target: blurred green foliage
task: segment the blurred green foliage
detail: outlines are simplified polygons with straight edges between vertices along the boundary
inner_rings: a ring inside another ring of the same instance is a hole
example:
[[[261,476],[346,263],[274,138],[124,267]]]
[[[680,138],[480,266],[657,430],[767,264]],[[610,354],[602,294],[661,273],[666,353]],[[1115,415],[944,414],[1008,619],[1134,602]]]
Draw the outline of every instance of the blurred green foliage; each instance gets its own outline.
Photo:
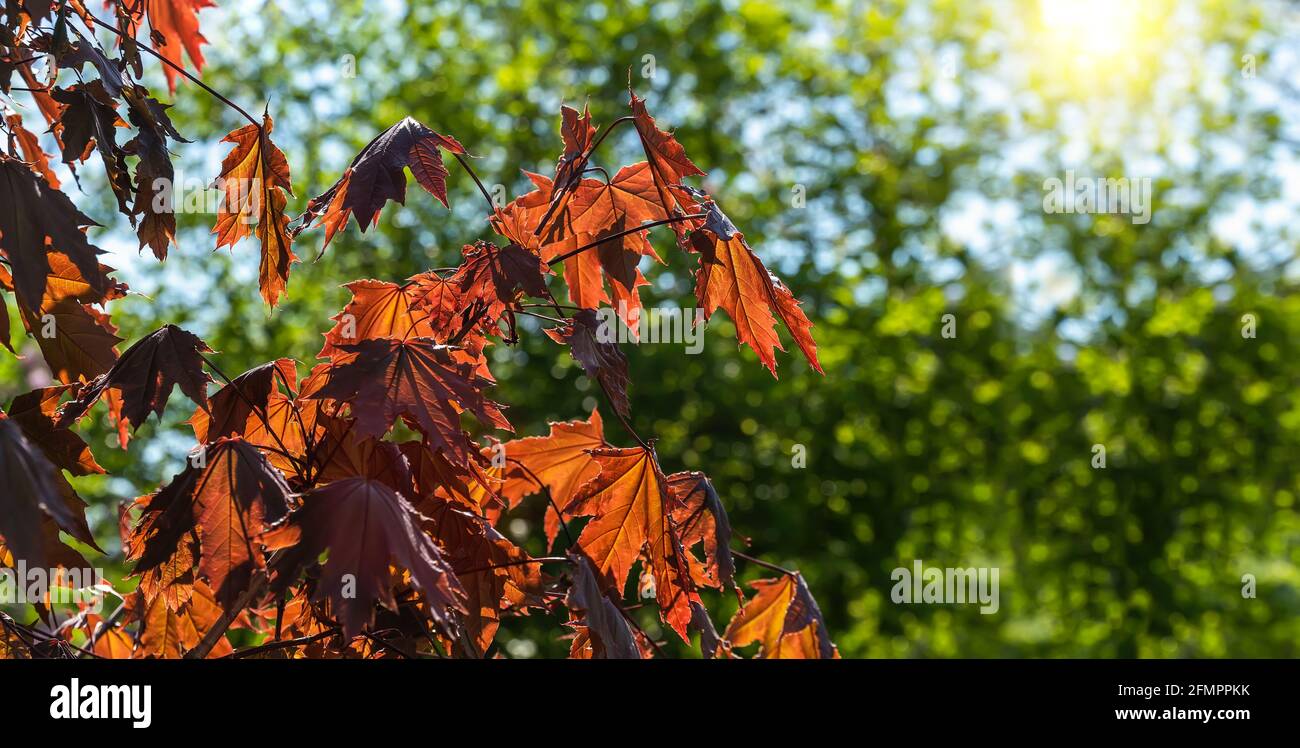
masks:
[[[600,123],[625,113],[628,79],[709,176],[704,182],[759,253],[806,304],[827,375],[819,377],[796,354],[780,356],[780,379],[772,378],[719,314],[696,357],[671,344],[630,348],[633,420],[639,432],[657,437],[665,470],[700,469],[711,475],[750,553],[803,572],[845,657],[953,656],[1300,656],[1300,484],[1291,461],[1300,447],[1300,311],[1293,234],[1261,223],[1226,239],[1214,221],[1238,200],[1267,205],[1284,195],[1285,125],[1296,99],[1260,94],[1283,86],[1288,72],[1269,63],[1295,51],[1295,9],[1266,2],[1218,0],[1167,4],[1169,31],[1153,35],[1141,77],[1116,84],[1105,59],[1064,72],[1034,58],[1033,2],[538,2],[242,2],[202,15],[210,62],[203,79],[250,110],[267,101],[292,168],[298,208],[330,184],[370,137],[407,114],[462,140],[484,180],[515,196],[528,189],[520,168],[549,174],[559,150],[558,105],[587,102]],[[412,185],[406,207],[389,206],[378,229],[361,235],[352,224],[316,263],[322,232],[304,234],[285,303],[269,316],[256,291],[256,245],[212,253],[211,216],[182,216],[181,249],[164,264],[114,258],[139,295],[114,304],[114,319],[130,341],[168,320],[204,336],[230,374],[282,355],[310,363],[353,278],[401,279],[428,268],[458,265],[460,246],[488,234],[475,186],[452,166],[450,212]],[[496,394],[521,435],[544,433],[547,421],[585,417],[597,394],[562,349],[528,324],[520,347],[493,349]],[[105,427],[94,426],[96,454],[118,478],[79,481],[112,550],[116,502],[154,488],[179,469],[191,438],[178,394],[166,423],[145,425],[128,453],[104,446]],[[1154,176],[1155,218],[1144,226],[1119,216],[1044,214],[1042,181],[1074,167],[1084,174]],[[889,572],[916,559],[930,566],[1000,567],[1001,611],[984,617],[972,606],[893,605]],[[182,87],[172,116],[194,143],[176,154],[186,175],[211,179],[226,148],[214,142],[241,120],[192,86]],[[647,268],[649,302],[693,307],[692,261],[657,237],[666,266]],[[559,620],[534,615],[503,626],[500,641],[507,656],[563,654]],[[543,505],[537,501],[504,526],[538,554]],[[598,157],[609,168],[638,159],[635,141],[622,131]],[[735,608],[734,597],[708,599],[720,627]],[[1257,55],[1258,76],[1242,76],[1239,57]],[[1242,575],[1256,575],[1257,599],[1242,598]],[[1047,284],[1031,281],[1042,260],[1052,260]],[[1091,468],[1095,444],[1106,447],[1106,469]],[[954,315],[956,338],[940,335],[944,314]],[[1242,338],[1245,314],[1257,320],[1257,338]],[[605,419],[612,440],[629,442],[613,418]],[[740,562],[746,580],[771,574]],[[791,465],[798,445],[806,448],[806,468]],[[1171,28],[1187,16],[1194,34]]]

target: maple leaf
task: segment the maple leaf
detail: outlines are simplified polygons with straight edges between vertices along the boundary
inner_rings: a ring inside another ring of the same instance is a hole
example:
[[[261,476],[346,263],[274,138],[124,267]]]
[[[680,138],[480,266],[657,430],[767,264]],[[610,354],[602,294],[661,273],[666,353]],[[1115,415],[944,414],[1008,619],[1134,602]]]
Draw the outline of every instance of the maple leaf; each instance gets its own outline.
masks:
[[[570,300],[579,307],[595,310],[602,303],[615,303],[619,314],[636,337],[636,321],[641,305],[638,288],[649,284],[638,268],[641,256],[649,256],[662,263],[649,242],[647,231],[628,231],[647,219],[663,217],[664,213],[645,196],[653,189],[645,162],[622,169],[609,184],[585,178],[567,193],[539,238],[533,229],[543,218],[551,199],[560,199],[550,180],[543,176],[525,172],[537,188],[497,210],[492,220],[493,230],[534,252],[546,251],[554,258],[563,256],[564,276]],[[606,281],[614,296],[613,302],[606,290]]]
[[[399,445],[372,437],[362,437],[356,432],[353,421],[321,414],[316,421],[320,431],[315,440],[315,453],[321,457],[310,466],[314,469],[313,480],[317,484],[354,477],[366,477],[382,482],[401,495],[413,495],[414,477]]]
[[[43,517],[48,516],[67,532],[83,537],[89,537],[77,528],[86,526],[84,518],[77,515],[64,491],[70,489],[58,471],[41,450],[29,441],[18,424],[12,418],[0,418],[0,483],[6,487],[0,494],[0,532],[10,553],[17,559],[25,560],[31,567],[47,567],[46,559],[58,543],[49,543],[50,539],[42,530]]]
[[[255,571],[266,567],[259,539],[269,526],[283,518],[288,511],[290,490],[284,478],[254,446],[239,438],[222,438],[203,446],[201,466],[192,461],[168,485],[150,497],[144,507],[139,529],[147,533],[135,572],[154,569],[173,558],[187,533],[195,532],[199,541],[198,573],[209,582],[222,606],[229,609],[247,588]]]
[[[223,194],[213,232],[218,236],[216,247],[231,246],[249,234],[249,226],[256,220],[256,237],[261,241],[261,257],[259,271],[259,289],[268,306],[275,307],[287,283],[291,264],[297,260],[291,249],[292,240],[287,229],[288,219],[285,213],[288,195],[293,195],[289,166],[283,153],[270,139],[274,124],[269,114],[264,114],[262,126],[246,125],[231,132],[221,142],[231,142],[235,145],[223,161],[218,181]]]
[[[700,255],[696,278],[696,297],[704,311],[706,321],[721,306],[735,323],[738,340],[755,350],[763,364],[776,376],[775,348],[785,350],[775,330],[776,317],[780,318],[792,334],[804,355],[815,370],[823,373],[816,354],[816,346],[810,332],[812,325],[789,290],[770,272],[746,243],[744,237],[709,198],[705,197],[702,204],[707,216],[703,226],[691,234],[691,245]]]
[[[260,365],[236,377],[210,397],[208,407],[196,409],[189,422],[199,443],[214,441],[221,436],[245,436],[251,422],[260,424],[259,414],[266,414],[275,388],[277,374],[286,387],[293,387],[296,379],[296,365],[293,359],[283,358]]]
[[[593,248],[565,260],[565,279],[572,303],[584,308],[596,308],[602,300],[612,303],[636,340],[639,336],[638,318],[642,306],[638,289],[648,284],[638,267],[643,256],[662,263],[649,241],[647,231],[630,231],[645,222],[666,219],[667,215],[656,200],[657,191],[651,176],[648,161],[621,169],[609,183],[586,179],[574,193],[570,225],[583,233],[583,245],[600,242]],[[606,295],[595,271],[598,267],[613,295],[612,301]]]
[[[630,91],[630,104],[633,114],[635,126],[643,146],[660,205],[667,215],[677,215],[681,209],[670,187],[681,184],[684,177],[706,175],[686,155],[684,149],[671,133],[659,129],[645,107],[645,101]]]
[[[650,162],[643,161],[621,168],[608,183],[593,179],[585,179],[574,193],[572,208],[572,225],[584,233],[593,234],[622,222],[629,228],[648,222],[666,219],[670,216],[664,209],[658,194]],[[642,254],[656,256],[644,239],[644,233],[630,234],[630,241],[639,240],[638,247]]]
[[[734,646],[741,647],[756,642],[760,643],[759,657],[778,659],[838,659],[838,652],[825,633],[825,622],[800,573],[790,573],[776,579],[761,579],[750,583],[757,593],[733,617],[724,636]]]
[[[7,416],[21,428],[25,436],[40,449],[53,464],[75,476],[102,474],[106,472],[96,461],[89,447],[81,437],[69,429],[56,427],[57,411],[61,397],[72,389],[68,384],[36,389],[16,397],[10,403],[7,409]]]
[[[627,359],[616,342],[612,342],[613,334],[607,323],[600,321],[592,310],[580,310],[565,326],[544,331],[555,341],[569,346],[571,354],[579,363],[588,377],[595,379],[609,398],[616,411],[625,417],[629,417],[630,409],[627,393],[629,384]]]
[[[696,584],[729,589],[734,588],[734,562],[729,545],[732,533],[728,517],[710,480],[702,473],[695,470],[670,474],[667,479],[669,489],[675,501],[671,510],[673,521],[679,529],[683,547],[690,549],[697,544],[703,544],[706,562],[702,567],[689,553],[688,557]]]
[[[445,334],[434,326],[430,312],[412,309],[431,289],[422,293],[420,285],[413,279],[407,283],[400,284],[376,280],[357,280],[344,285],[353,294],[352,298],[340,313],[331,318],[337,323],[325,336],[325,343],[317,358],[331,358],[340,354],[339,346],[375,338],[440,337],[445,342]]]
[[[549,548],[553,543],[561,527],[558,513],[576,497],[579,488],[600,473],[600,465],[592,456],[591,451],[611,446],[604,440],[602,420],[599,413],[594,407],[587,421],[577,420],[550,424],[549,435],[514,440],[504,444],[507,461],[520,463],[528,472],[511,465],[500,493],[509,500],[512,506],[525,496],[546,488],[555,505],[546,513],[545,530]]]
[[[64,405],[60,412],[59,426],[66,426],[79,419],[109,390],[116,390],[122,399],[122,419],[137,430],[151,411],[160,417],[174,386],[179,386],[183,394],[202,407],[209,407],[205,388],[212,378],[203,370],[203,352],[213,352],[203,341],[193,334],[168,323],[142,339],[126,350],[109,371],[90,382],[75,399]]]
[[[56,88],[51,93],[52,98],[63,106],[61,117],[63,146],[62,157],[64,162],[70,164],[78,160],[84,161],[92,147],[98,151],[106,172],[108,183],[117,200],[119,212],[134,219],[129,204],[131,182],[126,162],[126,152],[116,142],[116,124],[121,121],[116,111],[116,101],[105,89],[103,81],[96,80],[66,88]]]
[[[418,308],[426,324],[431,328],[433,338],[445,341],[450,340],[457,331],[452,328],[452,323],[461,310],[462,301],[454,283],[449,279],[431,271],[411,277],[409,281],[414,286],[408,286],[412,306]]]
[[[581,113],[569,106],[561,106],[561,133],[564,149],[557,163],[555,182],[560,190],[566,189],[581,178],[581,172],[578,167],[582,165],[582,158],[592,146],[596,129],[591,123],[592,118],[586,105]]]
[[[429,518],[426,528],[440,547],[466,592],[466,627],[474,639],[479,655],[490,646],[500,623],[501,611],[530,604],[540,606],[542,584],[540,562],[532,561],[527,553],[503,536],[483,518],[457,506],[454,502],[438,499],[432,499],[421,504],[422,513]]]
[[[88,242],[80,227],[97,225],[76,208],[63,192],[53,188],[22,162],[0,154],[0,202],[11,207],[0,212],[0,250],[10,262],[15,290],[27,299],[42,299],[50,269],[47,247],[52,246],[69,258],[81,272],[82,276],[94,289],[105,289],[106,282],[97,258],[103,252]]]
[[[455,290],[463,308],[470,309],[476,303],[482,305],[484,319],[488,322],[497,321],[520,290],[531,296],[542,298],[550,298],[544,276],[549,273],[539,256],[512,242],[502,249],[491,243],[479,241],[474,245],[464,247],[465,261],[448,280]]]
[[[690,617],[690,601],[697,599],[685,560],[678,533],[670,516],[672,499],[653,451],[644,447],[595,449],[590,453],[600,467],[598,475],[583,486],[564,510],[575,516],[593,516],[577,540],[578,547],[593,563],[597,571],[621,591],[636,560],[646,559],[645,571],[652,575],[661,618],[686,641]]]
[[[186,603],[175,609],[167,605],[166,595],[158,595],[147,601],[141,593],[132,597],[133,614],[140,622],[139,642],[133,656],[177,659],[198,646],[207,631],[213,627],[222,616],[222,611],[210,589],[200,581],[193,584],[193,595]],[[223,657],[233,652],[233,647],[225,637],[220,637],[207,656],[211,658]]]
[[[59,67],[74,69],[80,72],[84,65],[89,63],[98,71],[101,83],[106,93],[113,97],[117,97],[122,93],[124,82],[120,67],[94,44],[86,39],[76,27],[68,26],[77,38],[76,42],[65,39],[60,43],[55,41],[56,37],[47,37],[37,40],[40,46],[53,52]]]
[[[388,431],[399,416],[408,417],[437,448],[445,449],[451,457],[464,461],[471,459],[472,445],[460,426],[460,413],[468,409],[485,425],[506,430],[512,429],[497,405],[484,397],[481,390],[489,381],[475,373],[473,365],[453,358],[454,348],[438,344],[431,338],[396,339],[380,338],[338,347],[354,357],[330,369],[324,385],[308,399],[328,399],[350,402],[358,436],[378,437]]]
[[[445,180],[448,172],[442,161],[441,150],[460,155],[466,154],[464,147],[454,138],[440,134],[410,117],[406,117],[376,137],[357,154],[342,177],[328,190],[310,201],[294,234],[306,230],[319,217],[326,216],[327,235],[321,252],[337,230],[345,225],[349,215],[354,215],[362,232],[376,223],[383,206],[389,199],[404,205],[407,182],[403,169],[409,167],[418,184],[446,206],[447,200]]]
[[[205,63],[201,48],[207,41],[200,32],[198,14],[202,8],[217,7],[212,0],[145,0],[145,13],[151,29],[151,35],[157,44],[157,51],[175,66],[183,68],[182,48],[188,56],[196,71],[201,72]],[[171,67],[164,65],[163,70],[171,93],[175,94],[177,80],[182,76]]]
[[[64,254],[50,250],[45,257],[49,267],[43,298],[34,303],[22,294],[16,294],[21,319],[26,330],[33,335],[52,374],[63,383],[89,380],[107,371],[117,359],[116,344],[121,341],[108,316],[91,305],[100,304],[125,294],[127,288],[107,277],[113,269],[101,264],[100,269],[107,282],[105,289],[94,289],[82,276],[80,269]],[[0,287],[12,288],[12,279],[0,269]],[[50,335],[51,327],[57,334]]]
[[[166,258],[168,246],[175,243],[176,221],[172,195],[160,194],[156,186],[160,183],[172,183],[175,175],[167,148],[167,138],[188,142],[177,133],[166,113],[167,107],[148,95],[142,86],[134,85],[124,90],[125,98],[128,103],[128,118],[138,129],[137,135],[123,147],[125,151],[139,156],[134,179],[136,190],[132,213],[142,217],[137,232],[141,248],[148,246],[160,261]]]
[[[23,127],[23,121],[21,115],[11,114],[5,117],[5,121],[9,129],[16,137],[25,161],[44,178],[51,188],[59,189],[61,185],[50,163],[50,158],[43,150],[36,135]]]
[[[573,580],[565,599],[566,606],[577,614],[591,647],[590,657],[594,659],[642,659],[642,653],[636,637],[619,607],[603,593],[590,563],[586,557],[571,553],[570,558],[573,569]]]
[[[55,378],[64,383],[90,380],[108,371],[117,359],[116,345],[123,340],[115,334],[117,329],[109,320],[109,316],[88,305],[79,303],[73,299],[66,298],[57,301],[45,303],[40,310],[32,310],[20,299],[19,306],[24,326],[35,338],[45,360]],[[40,333],[49,329],[51,321],[56,334],[48,336]]]
[[[428,615],[444,630],[450,626],[449,610],[464,612],[465,591],[433,541],[419,529],[423,518],[389,486],[369,478],[355,477],[326,484],[303,495],[301,508],[291,514],[287,525],[267,535],[268,547],[283,550],[273,569],[272,590],[283,592],[305,566],[316,561],[322,553],[329,551],[312,599],[331,599],[348,636],[356,636],[374,620],[374,601],[378,600],[391,610],[396,608],[389,562],[395,562],[410,572],[413,583],[426,594]],[[348,576],[355,594],[344,594],[344,576]]]

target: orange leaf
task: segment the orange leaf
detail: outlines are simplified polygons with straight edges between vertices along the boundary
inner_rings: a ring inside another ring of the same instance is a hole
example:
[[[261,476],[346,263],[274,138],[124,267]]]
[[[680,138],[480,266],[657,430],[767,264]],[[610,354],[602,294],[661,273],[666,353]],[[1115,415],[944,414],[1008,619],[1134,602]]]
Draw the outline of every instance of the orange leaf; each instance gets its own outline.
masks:
[[[750,584],[757,592],[734,616],[724,636],[733,646],[740,647],[756,642],[760,643],[759,657],[793,659],[830,659],[838,657],[838,652],[825,633],[824,620],[801,575],[794,573],[775,579],[756,580]]]
[[[745,242],[744,237],[707,197],[702,205],[709,214],[703,227],[691,234],[691,246],[701,254],[696,279],[696,295],[707,319],[721,306],[736,324],[738,340],[754,349],[765,366],[776,376],[775,347],[785,351],[775,330],[776,316],[780,318],[791,332],[803,353],[815,370],[822,373],[810,331],[812,324],[799,308],[799,303],[779,279],[772,275]]]
[[[284,478],[254,446],[238,438],[221,438],[203,448],[201,465],[194,460],[166,486],[147,500],[138,530],[147,533],[136,569],[139,573],[159,566],[171,560],[188,533],[196,531],[199,542],[199,574],[209,582],[222,606],[229,609],[249,585],[254,571],[266,567],[259,537],[288,512],[289,488]]]
[[[261,242],[261,261],[259,271],[259,284],[263,298],[272,307],[276,306],[287,282],[290,265],[298,259],[291,251],[292,241],[287,229],[286,194],[293,195],[288,163],[280,149],[269,139],[274,123],[269,115],[264,115],[263,126],[247,125],[232,132],[221,141],[233,143],[235,148],[224,158],[218,179],[223,195],[213,233],[218,235],[217,247],[231,246],[249,234],[249,226],[256,220],[256,236]]]
[[[325,336],[325,344],[317,358],[332,358],[342,353],[338,346],[376,338],[443,337],[437,334],[428,312],[413,310],[413,304],[421,297],[420,286],[412,282],[400,284],[376,280],[357,280],[344,285],[354,296],[340,313],[332,318],[337,323]]]
[[[60,183],[50,164],[50,158],[41,148],[38,137],[30,131],[24,128],[21,115],[11,114],[6,117],[6,122],[9,128],[16,136],[24,158],[30,164],[43,176],[52,188],[59,189]]]
[[[201,72],[205,62],[200,46],[208,42],[199,31],[198,10],[209,7],[216,7],[212,0],[146,0],[146,14],[153,33],[161,37],[162,43],[158,45],[159,54],[178,67],[184,67],[181,55],[182,49],[187,53],[196,70]],[[181,75],[165,64],[163,68],[170,91],[175,94],[176,82]]]
[[[680,208],[670,187],[679,184],[684,177],[706,175],[686,155],[684,149],[671,133],[659,129],[645,107],[645,100],[631,93],[630,103],[636,128],[641,140],[650,168],[659,202],[666,214],[672,215]]]
[[[582,488],[565,510],[576,516],[593,516],[577,540],[579,548],[618,591],[623,588],[635,562],[644,556],[648,563],[647,571],[652,575],[662,619],[685,640],[689,640],[686,630],[691,618],[690,601],[698,599],[685,564],[678,534],[669,514],[671,500],[664,477],[652,452],[644,447],[595,449],[591,454],[600,467],[600,473]]]
[[[352,357],[328,370],[326,383],[308,398],[350,402],[358,436],[379,438],[401,417],[408,417],[436,448],[444,449],[453,460],[468,461],[475,450],[460,425],[460,412],[471,411],[484,425],[507,430],[511,428],[497,405],[483,396],[482,389],[491,382],[476,373],[474,365],[454,358],[457,349],[441,345],[429,338],[398,339],[379,338],[339,347]]]
[[[610,446],[603,437],[603,426],[599,412],[594,408],[588,420],[551,423],[549,435],[544,437],[532,437],[510,441],[504,445],[507,460],[516,460],[544,483],[556,505],[547,509],[545,524],[548,546],[552,545],[561,527],[555,509],[562,509],[577,495],[578,489],[600,472],[600,466],[591,455],[589,451]],[[513,507],[522,497],[542,490],[533,477],[513,465],[507,465],[507,482],[500,491]]]

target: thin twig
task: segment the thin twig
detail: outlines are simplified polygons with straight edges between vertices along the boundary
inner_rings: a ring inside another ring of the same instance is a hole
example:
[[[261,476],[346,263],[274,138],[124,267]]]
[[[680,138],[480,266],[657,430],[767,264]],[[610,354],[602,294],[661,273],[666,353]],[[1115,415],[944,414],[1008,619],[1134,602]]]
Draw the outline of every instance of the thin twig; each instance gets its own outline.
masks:
[[[574,256],[591,248],[596,247],[605,242],[615,240],[627,235],[659,226],[707,217],[706,213],[692,213],[647,223],[606,236],[570,251],[558,255],[545,261],[548,266]]]
[[[466,160],[463,154],[455,153],[453,155],[470,177],[472,178],[488,205],[489,213],[494,213],[496,208],[495,204],[478,176]]]
[[[147,45],[132,39],[131,40],[137,47],[147,52],[225,104],[239,113],[260,130],[263,126],[241,107],[203,82],[180,66],[174,63]],[[115,27],[105,23],[92,15],[89,15],[90,20],[125,40],[129,37]]]
[[[732,549],[731,551],[732,555],[746,561],[767,569],[790,576],[794,576],[797,572],[785,568],[780,566]]]
[[[553,498],[546,484],[539,479],[529,468],[517,459],[513,458],[508,458],[509,461],[514,463],[524,470],[527,475],[537,484],[546,497],[549,504],[556,514],[558,520],[570,546],[574,546],[575,542],[564,519],[563,514]]]
[[[269,420],[269,413],[255,404],[239,387],[234,385],[232,380],[212,361],[207,357],[200,353],[200,357],[209,368],[228,386],[232,388],[235,392],[262,422],[267,432],[275,441],[284,456],[288,459],[300,470],[304,469],[297,458],[293,456],[275,431]]]
[[[463,575],[502,568],[532,564],[571,562],[567,557],[535,557],[526,559],[495,564],[457,571],[457,575]]]
[[[528,311],[524,309],[516,309],[514,313],[521,314],[557,324],[566,325],[569,321],[565,319],[561,319]],[[549,309],[549,305],[539,305],[542,306],[547,306]]]
[[[205,659],[224,634],[234,620],[252,600],[257,595],[264,589],[266,582],[265,574],[259,574],[231,608],[227,609],[213,626],[208,631],[198,645],[184,655],[184,659]]]
[[[340,629],[336,626],[321,632],[288,640],[277,640],[246,649],[240,650],[224,655],[222,659],[241,659],[268,652],[283,649],[303,646],[339,633]]]

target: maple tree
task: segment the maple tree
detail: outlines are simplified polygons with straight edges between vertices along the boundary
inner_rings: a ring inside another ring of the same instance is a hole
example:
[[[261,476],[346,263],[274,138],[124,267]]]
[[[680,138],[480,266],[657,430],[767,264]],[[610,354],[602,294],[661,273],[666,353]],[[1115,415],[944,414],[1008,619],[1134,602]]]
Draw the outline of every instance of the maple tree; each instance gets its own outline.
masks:
[[[666,472],[654,442],[633,429],[628,355],[603,332],[597,309],[614,305],[633,331],[641,308],[642,258],[665,262],[649,241],[653,229],[671,232],[677,258],[696,267],[696,298],[707,318],[721,308],[735,323],[738,337],[775,376],[780,321],[815,371],[821,371],[810,323],[792,293],[768,269],[710,195],[685,181],[705,174],[631,92],[630,114],[598,129],[589,111],[561,107],[561,151],[553,177],[527,173],[535,189],[502,206],[492,202],[460,142],[408,117],[373,138],[330,187],[290,220],[291,171],[267,113],[256,119],[184,68],[182,51],[198,72],[204,66],[197,13],[209,0],[110,1],[112,24],[78,2],[27,2],[6,5],[0,51],[0,88],[19,74],[62,153],[49,155],[20,115],[5,118],[10,147],[0,158],[0,288],[13,294],[29,335],[53,318],[56,335],[35,337],[58,384],[21,395],[0,415],[0,479],[12,488],[0,498],[0,561],[40,566],[80,564],[79,553],[58,540],[61,531],[97,550],[80,499],[66,477],[104,472],[74,427],[103,403],[122,450],[142,423],[176,405],[175,388],[196,407],[189,421],[197,442],[181,472],[122,512],[122,546],[139,584],[112,615],[82,614],[39,647],[5,646],[8,656],[189,657],[488,657],[503,619],[530,614],[561,615],[574,658],[655,657],[661,644],[629,614],[628,588],[656,605],[667,635],[698,643],[706,657],[731,657],[755,642],[761,657],[831,658],[838,655],[803,577],[733,549],[731,523],[710,479],[702,472]],[[260,245],[259,292],[272,309],[287,291],[295,241],[312,228],[324,229],[318,258],[352,216],[364,233],[391,201],[405,204],[408,169],[419,186],[446,206],[449,154],[482,192],[495,238],[467,245],[458,268],[428,270],[404,281],[358,279],[309,371],[285,357],[229,378],[203,339],[169,323],[123,349],[107,306],[127,293],[85,231],[93,224],[60,189],[52,158],[74,170],[97,156],[120,210],[159,261],[176,241],[175,216],[155,199],[158,181],[173,177],[168,144],[186,142],[141,82],[142,51],[161,62],[172,94],[185,78],[249,121],[222,139],[232,145],[217,174],[222,200],[213,231],[217,248],[251,237]],[[540,318],[601,390],[634,444],[620,447],[607,438],[601,413],[552,425],[549,435],[498,440],[514,430],[494,399],[486,347],[518,342],[520,316]],[[546,501],[545,546],[563,555],[533,557],[497,528],[529,496]],[[628,123],[643,147],[645,160],[608,172],[591,164],[602,141]],[[719,635],[700,594],[706,587],[736,595],[741,609]],[[736,557],[773,571],[748,598],[735,580]],[[29,642],[34,630],[5,618],[5,641]],[[236,650],[225,633],[245,629],[259,643]],[[49,61],[45,86],[34,73],[36,60]],[[556,276],[567,286],[566,304],[551,291]],[[59,85],[60,69],[76,71],[77,83]],[[119,127],[135,133],[123,146],[115,141]],[[100,46],[95,32],[107,31],[116,44]],[[0,333],[10,344],[7,312]]]

